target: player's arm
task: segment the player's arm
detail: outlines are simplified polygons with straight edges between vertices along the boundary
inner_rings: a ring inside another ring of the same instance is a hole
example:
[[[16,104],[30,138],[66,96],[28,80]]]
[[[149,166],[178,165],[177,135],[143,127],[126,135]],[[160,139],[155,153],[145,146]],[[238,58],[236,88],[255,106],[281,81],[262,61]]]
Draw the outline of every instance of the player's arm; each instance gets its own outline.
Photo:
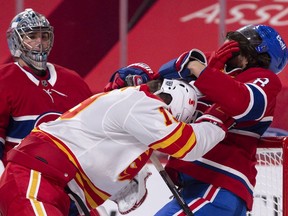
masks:
[[[206,57],[203,52],[197,49],[192,49],[192,50],[182,53],[178,58],[170,60],[170,61],[166,63],[161,66],[158,72],[160,76],[160,77],[170,79],[184,79],[188,81],[194,80],[197,76],[194,75],[197,74],[201,72],[206,66],[207,65],[207,61]],[[194,70],[195,74],[191,74],[191,70]],[[189,64],[189,69],[188,67]]]
[[[228,125],[226,125],[229,116],[217,116],[213,113],[205,113],[205,119],[199,119],[197,123],[189,124],[182,122],[178,122],[165,107],[152,106],[146,107],[149,101],[141,100],[137,103],[143,103],[143,105],[136,105],[134,109],[129,111],[129,115],[126,120],[125,129],[142,143],[153,149],[180,159],[187,160],[194,160],[202,156],[218,143],[225,138]],[[149,107],[149,111],[145,112]]]
[[[206,68],[201,73],[194,84],[199,90],[211,100],[219,104],[226,113],[239,121],[246,121],[258,119],[262,117],[266,110],[268,99],[266,92],[275,92],[272,94],[277,95],[278,89],[273,89],[273,83],[277,82],[274,75],[262,69],[262,71],[253,75],[246,73],[245,81],[240,81],[222,72],[224,71],[225,63],[228,59],[232,57],[233,53],[239,51],[238,43],[234,41],[231,41],[226,43],[216,52],[212,55]],[[266,83],[265,80],[269,80]]]
[[[180,123],[178,127],[172,132],[164,138],[155,143],[151,144],[150,147],[161,152],[168,154],[175,158],[177,158],[188,161],[193,161],[200,158],[209,151],[216,145],[225,138],[226,133],[230,127],[232,127],[234,123],[234,119],[224,113],[221,109],[219,105],[214,104],[207,110],[204,113],[201,117],[197,119],[195,123],[188,124]],[[174,140],[172,137],[176,137],[178,138]]]

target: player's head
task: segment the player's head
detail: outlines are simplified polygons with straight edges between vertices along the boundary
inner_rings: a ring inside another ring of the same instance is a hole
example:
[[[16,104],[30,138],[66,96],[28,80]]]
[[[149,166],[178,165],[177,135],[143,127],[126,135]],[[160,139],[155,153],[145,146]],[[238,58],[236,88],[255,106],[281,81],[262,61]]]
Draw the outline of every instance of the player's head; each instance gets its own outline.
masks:
[[[160,89],[153,94],[155,94],[160,96],[164,101],[164,102],[168,104],[169,109],[172,114],[178,121],[182,121],[187,123],[191,122],[194,113],[196,108],[197,102],[197,98],[196,93],[192,86],[185,82],[186,81],[174,80],[164,79]]]
[[[48,56],[50,52],[53,45],[54,39],[54,35],[53,28],[50,24],[48,20],[43,15],[36,12],[31,9],[27,9],[20,13],[13,18],[7,31],[7,39],[9,48],[11,53],[13,57],[20,58],[30,67],[37,70],[46,70]]]
[[[248,59],[248,63],[247,68],[256,66],[270,69],[272,71],[277,74],[286,66],[288,58],[288,54],[287,47],[283,39],[276,30],[271,27],[264,25],[248,25],[239,29],[235,32],[229,32],[226,37],[231,40],[235,40],[239,42],[240,49],[240,53]]]

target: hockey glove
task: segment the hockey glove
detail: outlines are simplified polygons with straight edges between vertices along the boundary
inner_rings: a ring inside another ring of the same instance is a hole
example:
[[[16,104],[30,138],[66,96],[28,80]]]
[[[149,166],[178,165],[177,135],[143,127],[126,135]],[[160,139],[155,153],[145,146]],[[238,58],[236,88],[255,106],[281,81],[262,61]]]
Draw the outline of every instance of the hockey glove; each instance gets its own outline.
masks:
[[[215,52],[213,52],[209,60],[208,66],[209,68],[213,68],[219,70],[224,71],[224,67],[226,63],[229,59],[233,57],[233,55],[237,54],[240,50],[238,42],[232,40],[225,43]]]
[[[123,188],[118,192],[114,195],[109,198],[117,204],[119,212],[122,214],[127,214],[132,211],[139,207],[145,200],[147,196],[148,191],[147,193],[146,182],[148,177],[152,174],[147,166],[144,166],[141,170],[128,185]]]
[[[207,63],[207,60],[205,56],[200,50],[196,49],[192,49],[192,50],[185,52],[182,54],[176,59],[174,59],[168,62],[161,66],[158,72],[161,77],[163,78],[172,79],[176,79],[181,78],[190,81],[194,79],[196,79],[197,78],[192,76],[190,71],[187,67],[187,64],[191,61],[197,61],[205,65],[206,67]]]
[[[196,122],[200,122],[207,121],[212,123],[220,127],[226,132],[231,128],[233,127],[235,123],[235,119],[234,119],[226,114],[224,112],[219,105],[215,104],[214,104],[204,112],[204,114],[197,119]]]
[[[115,72],[114,73],[111,77],[109,83],[105,86],[104,90],[105,92],[110,91],[114,89],[118,89],[127,86],[136,86],[147,82],[157,76],[147,64],[143,63],[135,63],[123,68],[122,68]]]

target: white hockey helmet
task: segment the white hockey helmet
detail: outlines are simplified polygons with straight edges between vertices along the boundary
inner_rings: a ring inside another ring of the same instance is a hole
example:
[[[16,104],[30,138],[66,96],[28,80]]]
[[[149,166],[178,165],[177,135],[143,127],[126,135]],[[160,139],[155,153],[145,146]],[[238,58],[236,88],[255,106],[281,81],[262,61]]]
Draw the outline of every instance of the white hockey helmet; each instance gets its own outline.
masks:
[[[30,66],[38,70],[45,70],[47,66],[47,59],[50,52],[52,48],[54,40],[54,35],[53,28],[50,24],[46,17],[38,13],[31,9],[27,9],[20,13],[13,18],[8,29],[6,34],[7,38],[8,45],[12,56],[19,57]],[[42,43],[38,45],[38,50],[31,47],[24,42],[24,38],[29,38],[33,41],[34,33],[40,33],[42,36],[41,40],[46,40],[46,45],[47,46],[43,47]]]
[[[187,82],[180,80],[173,79],[173,80],[168,79],[164,79],[161,88],[157,92],[153,93],[157,95],[163,93],[169,94],[171,97],[171,101],[168,105],[170,111],[175,118],[179,121],[190,123],[192,120],[197,104],[197,96],[195,91],[192,86],[187,83]]]

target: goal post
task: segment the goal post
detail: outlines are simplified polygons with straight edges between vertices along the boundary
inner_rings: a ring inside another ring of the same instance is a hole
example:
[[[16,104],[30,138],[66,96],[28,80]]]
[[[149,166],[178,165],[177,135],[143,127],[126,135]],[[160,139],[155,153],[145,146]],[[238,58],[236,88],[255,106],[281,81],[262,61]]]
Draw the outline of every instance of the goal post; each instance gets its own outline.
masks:
[[[288,152],[287,154],[288,146],[288,137],[281,136],[283,137],[263,137],[260,141],[257,148],[257,162],[256,166],[258,173],[257,173],[255,190],[254,193],[254,202],[253,206],[252,211],[247,213],[247,216],[288,216],[288,211],[286,210],[286,206],[288,201],[287,194],[288,190],[287,189],[288,169],[287,162]]]

